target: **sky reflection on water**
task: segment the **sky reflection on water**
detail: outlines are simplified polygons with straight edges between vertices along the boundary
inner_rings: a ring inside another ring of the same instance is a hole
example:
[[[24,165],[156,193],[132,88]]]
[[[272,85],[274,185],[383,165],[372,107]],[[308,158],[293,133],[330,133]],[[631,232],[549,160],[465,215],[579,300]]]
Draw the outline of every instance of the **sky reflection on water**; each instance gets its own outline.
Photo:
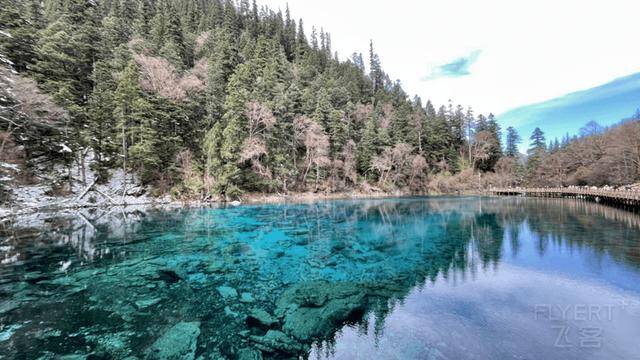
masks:
[[[311,358],[343,359],[568,359],[640,359],[640,283],[638,256],[640,246],[637,214],[593,204],[553,199],[530,199],[501,203],[508,208],[515,205],[522,208],[506,210],[501,227],[503,232],[495,253],[499,255],[479,268],[483,255],[476,245],[486,234],[487,229],[479,228],[469,241],[467,266],[419,285],[384,318],[384,325],[376,329],[375,313],[366,327],[345,326],[338,333],[334,343],[315,344]],[[489,203],[482,211],[495,211],[495,204]],[[526,215],[518,218],[518,212]]]

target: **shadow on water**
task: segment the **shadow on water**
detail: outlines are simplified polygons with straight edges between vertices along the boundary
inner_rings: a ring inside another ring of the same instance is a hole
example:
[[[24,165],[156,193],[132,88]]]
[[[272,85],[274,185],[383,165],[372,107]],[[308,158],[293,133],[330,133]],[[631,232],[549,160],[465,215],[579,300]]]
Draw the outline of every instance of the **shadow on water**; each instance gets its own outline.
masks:
[[[596,204],[558,199],[504,199],[465,197],[428,198],[322,202],[311,204],[245,206],[228,208],[134,211],[129,210],[82,212],[63,216],[22,219],[0,232],[0,347],[7,358],[24,359],[72,355],[82,358],[143,358],[210,359],[307,358],[339,358],[343,330],[353,329],[360,338],[372,338],[377,348],[385,338],[389,318],[419,293],[429,294],[429,289],[440,284],[463,286],[486,273],[498,272],[515,264],[561,268],[527,259],[584,259],[583,249],[588,249],[589,261],[607,262],[637,270],[640,263],[640,216]],[[469,307],[448,308],[465,318],[474,318]],[[417,352],[414,357],[437,356]],[[631,272],[632,280],[638,281],[638,272]]]

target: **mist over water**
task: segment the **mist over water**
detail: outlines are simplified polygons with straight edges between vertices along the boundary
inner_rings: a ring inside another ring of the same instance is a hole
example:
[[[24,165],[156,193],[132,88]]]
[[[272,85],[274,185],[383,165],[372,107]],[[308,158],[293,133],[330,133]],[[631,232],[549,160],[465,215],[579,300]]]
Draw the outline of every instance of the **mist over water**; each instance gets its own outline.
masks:
[[[0,234],[0,352],[8,359],[54,358],[68,354],[81,358],[241,358],[263,358],[394,359],[629,359],[640,352],[640,216],[614,208],[570,200],[544,199],[455,197],[434,197],[377,200],[331,201],[308,204],[259,205],[222,208],[140,211],[100,211],[39,218],[38,222],[7,225]]]

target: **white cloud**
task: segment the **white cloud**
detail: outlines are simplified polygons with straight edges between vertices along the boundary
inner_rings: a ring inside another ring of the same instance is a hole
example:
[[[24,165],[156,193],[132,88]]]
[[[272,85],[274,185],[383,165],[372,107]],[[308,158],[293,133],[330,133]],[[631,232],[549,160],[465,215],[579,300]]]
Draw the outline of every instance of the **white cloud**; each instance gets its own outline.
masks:
[[[546,0],[528,1],[496,0],[447,0],[429,1],[407,0],[361,2],[338,0],[315,2],[299,0],[265,0],[260,3],[283,10],[288,2],[293,18],[304,18],[308,35],[312,24],[321,27],[332,34],[332,44],[343,60],[355,51],[367,54],[369,39],[373,39],[376,50],[380,55],[384,69],[395,79],[400,79],[407,91],[442,105],[450,98],[457,103],[472,105],[477,111],[499,113],[518,106],[541,101],[578,90],[592,87],[640,70],[640,48],[634,45],[640,3],[628,0],[591,1],[587,0]],[[448,63],[477,49],[483,51],[468,76],[427,81],[421,81],[437,66]]]

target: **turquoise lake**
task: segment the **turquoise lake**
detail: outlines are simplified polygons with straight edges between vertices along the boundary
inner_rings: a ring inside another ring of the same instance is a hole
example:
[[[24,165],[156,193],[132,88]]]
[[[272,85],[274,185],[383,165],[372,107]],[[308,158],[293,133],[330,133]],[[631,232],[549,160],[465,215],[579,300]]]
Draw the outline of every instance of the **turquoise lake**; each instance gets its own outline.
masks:
[[[581,359],[640,359],[640,216],[623,210],[575,200],[548,199],[459,197],[431,197],[372,200],[350,200],[309,203],[164,210],[109,209],[45,215],[0,225],[0,359]]]

